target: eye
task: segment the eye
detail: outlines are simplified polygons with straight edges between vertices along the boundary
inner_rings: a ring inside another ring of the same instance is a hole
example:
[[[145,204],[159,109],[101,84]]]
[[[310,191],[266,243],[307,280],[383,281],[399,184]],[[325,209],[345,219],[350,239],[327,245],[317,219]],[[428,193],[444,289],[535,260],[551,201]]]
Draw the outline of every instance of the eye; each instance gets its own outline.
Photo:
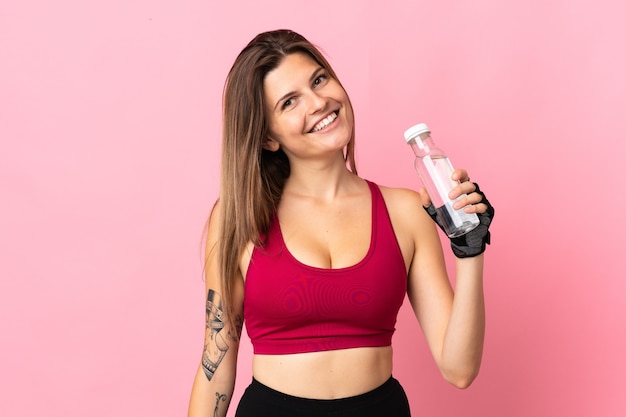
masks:
[[[318,76],[318,77],[314,79],[313,83],[314,87],[317,86],[324,84],[327,81],[328,77],[325,73],[323,73]]]
[[[282,105],[282,109],[286,109],[291,106],[294,102],[295,101],[291,98],[289,98],[285,100]]]

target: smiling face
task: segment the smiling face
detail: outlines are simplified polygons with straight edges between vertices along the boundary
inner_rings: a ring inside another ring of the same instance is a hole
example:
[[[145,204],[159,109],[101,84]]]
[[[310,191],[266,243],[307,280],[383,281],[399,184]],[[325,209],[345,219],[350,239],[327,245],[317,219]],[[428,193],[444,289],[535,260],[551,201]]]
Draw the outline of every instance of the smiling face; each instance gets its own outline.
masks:
[[[330,73],[305,53],[294,53],[286,56],[274,70],[268,72],[264,80],[264,87],[269,127],[269,137],[264,147],[270,150],[276,150],[280,147],[287,155],[292,162],[297,158],[327,157],[334,154],[341,153],[352,137],[354,117],[352,108],[346,92],[337,80],[331,77]]]

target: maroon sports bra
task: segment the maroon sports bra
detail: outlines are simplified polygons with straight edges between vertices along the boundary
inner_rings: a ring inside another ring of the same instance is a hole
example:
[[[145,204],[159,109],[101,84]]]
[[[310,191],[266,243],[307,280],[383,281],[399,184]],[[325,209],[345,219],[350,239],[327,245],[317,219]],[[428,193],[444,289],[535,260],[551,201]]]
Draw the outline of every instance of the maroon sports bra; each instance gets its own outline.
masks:
[[[404,300],[407,287],[407,273],[401,251],[392,227],[386,206],[378,186],[368,181],[372,197],[372,225],[370,247],[365,257],[353,266],[334,269],[312,267],[299,262],[289,251],[285,245],[278,220],[274,217],[264,246],[254,248],[245,281],[244,314],[246,329],[256,354],[288,354],[362,347],[390,346],[398,312]]]

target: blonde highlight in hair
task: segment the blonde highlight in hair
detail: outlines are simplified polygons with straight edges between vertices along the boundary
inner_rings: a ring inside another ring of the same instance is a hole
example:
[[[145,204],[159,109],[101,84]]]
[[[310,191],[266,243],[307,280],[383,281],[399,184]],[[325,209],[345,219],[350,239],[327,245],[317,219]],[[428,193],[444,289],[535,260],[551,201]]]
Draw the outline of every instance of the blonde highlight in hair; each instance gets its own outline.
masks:
[[[232,321],[232,298],[234,283],[238,273],[240,259],[246,246],[251,242],[257,246],[262,246],[264,235],[268,232],[271,220],[279,203],[284,185],[290,173],[289,161],[282,150],[272,152],[262,148],[269,132],[264,87],[263,83],[268,72],[278,67],[286,56],[298,52],[306,54],[327,70],[330,76],[339,81],[331,66],[318,49],[301,35],[290,30],[277,30],[259,34],[239,53],[227,77],[223,94],[223,121],[220,200],[221,220],[218,243],[218,258],[222,290],[229,317]],[[345,159],[349,169],[356,174],[356,167],[354,155],[354,128],[345,152]]]

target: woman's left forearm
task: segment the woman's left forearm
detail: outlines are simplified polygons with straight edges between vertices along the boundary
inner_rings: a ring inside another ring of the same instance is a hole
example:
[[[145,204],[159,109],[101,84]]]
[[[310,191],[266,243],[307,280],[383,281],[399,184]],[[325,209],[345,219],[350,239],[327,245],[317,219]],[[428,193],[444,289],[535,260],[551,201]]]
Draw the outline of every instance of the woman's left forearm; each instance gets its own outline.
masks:
[[[485,327],[485,311],[483,287],[483,273],[484,253],[475,257],[470,258],[456,259],[456,280],[452,310],[446,331],[442,354],[441,369],[445,379],[457,387],[464,388],[470,385],[477,375],[481,364],[484,341]]]

